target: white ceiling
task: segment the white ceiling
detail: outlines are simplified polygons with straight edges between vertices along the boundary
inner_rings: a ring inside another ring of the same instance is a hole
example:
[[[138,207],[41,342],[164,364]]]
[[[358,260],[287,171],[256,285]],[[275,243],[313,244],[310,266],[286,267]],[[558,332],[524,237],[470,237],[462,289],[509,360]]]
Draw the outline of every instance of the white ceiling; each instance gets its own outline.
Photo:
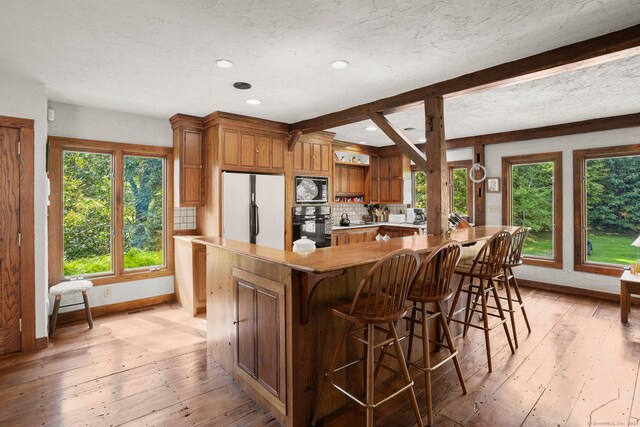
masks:
[[[447,139],[529,128],[640,112],[640,55],[549,77],[500,88],[482,91],[467,95],[445,100],[445,133]],[[331,129],[336,135],[336,139],[354,142],[364,142],[373,146],[383,146],[393,144],[381,130],[367,131],[364,127],[375,126],[371,120]],[[402,131],[416,144],[424,135],[424,110],[422,106],[386,116],[398,128],[416,127],[415,131]]]
[[[0,73],[45,82],[49,100],[162,117],[180,113],[203,115],[219,110],[291,123],[360,104],[634,25],[640,22],[640,0],[579,1],[575,0],[403,0],[399,1],[353,0],[224,1],[186,0],[48,0],[3,0],[0,16]],[[573,121],[575,116],[595,112],[591,117],[605,115],[586,107],[595,101],[590,80],[568,92],[578,102],[557,102],[574,81],[552,78],[517,86],[488,91],[447,101],[447,138],[545,124],[550,120]],[[607,108],[638,112],[636,100],[622,89]],[[352,64],[347,70],[334,70],[327,65],[333,59],[346,59]],[[217,58],[228,58],[237,64],[232,70],[214,67]],[[250,81],[254,86],[250,91],[238,91],[231,86],[234,81]],[[637,61],[627,60],[624,72],[637,79]],[[264,101],[261,106],[250,106],[243,102],[251,97]],[[526,101],[526,107],[514,112],[512,104]],[[601,66],[605,75],[613,64]]]

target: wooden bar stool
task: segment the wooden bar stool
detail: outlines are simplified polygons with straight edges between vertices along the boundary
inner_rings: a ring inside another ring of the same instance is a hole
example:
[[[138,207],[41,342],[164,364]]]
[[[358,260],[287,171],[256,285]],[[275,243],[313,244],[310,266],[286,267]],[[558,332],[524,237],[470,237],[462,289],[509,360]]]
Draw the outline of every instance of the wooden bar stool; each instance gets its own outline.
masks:
[[[421,264],[408,297],[409,301],[413,302],[412,315],[404,318],[409,322],[409,340],[407,356],[408,363],[424,372],[427,404],[428,425],[433,425],[432,393],[431,388],[431,372],[453,359],[454,365],[464,394],[466,394],[466,387],[458,359],[456,349],[445,317],[442,302],[450,298],[452,294],[451,283],[454,271],[459,261],[462,247],[458,242],[452,241],[443,244],[434,249]],[[430,341],[448,349],[451,354],[435,365],[431,367],[430,349]],[[428,327],[428,320],[437,319],[442,328],[447,343],[436,342],[430,339]],[[422,343],[424,362],[420,364],[410,361],[414,337],[421,339]],[[415,324],[421,325],[421,335],[414,334]],[[435,311],[427,310],[427,303],[435,303]],[[419,309],[422,318],[417,319],[416,314]]]
[[[518,284],[513,272],[512,268],[523,264],[521,258],[524,243],[528,234],[528,228],[520,227],[513,232],[511,236],[511,242],[503,266],[503,274],[497,280],[505,283],[505,290],[506,296],[500,298],[507,301],[508,307],[506,310],[510,314],[514,343],[516,348],[518,348],[518,343],[516,326],[515,321],[515,313],[519,310],[521,310],[529,333],[531,333],[531,329],[525,309],[523,300],[521,296]],[[512,284],[515,295],[515,299],[510,288]]]
[[[418,425],[423,426],[411,379],[406,364],[395,326],[400,319],[405,316],[409,308],[406,304],[406,299],[419,265],[419,256],[411,249],[400,249],[389,254],[374,265],[360,283],[352,302],[331,309],[332,313],[344,320],[342,331],[334,352],[330,360],[329,366],[320,387],[311,426],[316,426],[321,402],[327,383],[366,409],[366,427],[373,427],[373,412],[376,407],[405,391],[408,393]],[[374,397],[374,374],[376,362],[374,355],[375,349],[392,343],[402,372],[391,370],[404,379],[404,386],[390,395],[383,397],[376,401]],[[364,401],[351,393],[343,386],[336,383],[334,379],[334,373],[360,362],[365,362],[365,385],[366,395]],[[366,346],[365,358],[353,361],[336,368],[338,355],[347,336]],[[375,341],[375,330],[384,332],[388,337],[377,344]],[[362,337],[357,334],[362,333]]]
[[[460,262],[454,271],[461,276],[447,320],[448,324],[453,321],[464,325],[463,337],[467,334],[469,326],[484,330],[489,373],[492,371],[489,331],[502,324],[512,353],[513,355],[515,351],[506,322],[507,322],[494,281],[501,274],[511,237],[510,233],[506,231],[501,231],[492,236],[480,250],[471,264]],[[462,292],[468,295],[465,307],[458,310],[455,309]],[[483,325],[478,325],[472,322],[472,313],[481,313]],[[489,317],[495,317],[500,320],[493,325],[489,325]],[[495,306],[490,306],[488,302],[490,295],[494,298]],[[464,312],[464,320],[457,319],[453,316]],[[477,310],[478,299],[481,301],[481,311]],[[474,279],[478,279],[479,284],[474,284]],[[475,301],[471,307],[472,297]],[[464,283],[468,277],[469,283]]]
[[[62,282],[49,288],[49,292],[51,295],[55,295],[55,300],[50,323],[49,336],[53,337],[55,332],[57,322],[57,318],[62,296],[65,295],[82,294],[84,304],[87,321],[90,329],[94,328],[88,299],[87,290],[93,287],[92,281],[86,280],[76,280],[72,281]],[[83,303],[73,303],[61,307],[69,307],[83,304]]]

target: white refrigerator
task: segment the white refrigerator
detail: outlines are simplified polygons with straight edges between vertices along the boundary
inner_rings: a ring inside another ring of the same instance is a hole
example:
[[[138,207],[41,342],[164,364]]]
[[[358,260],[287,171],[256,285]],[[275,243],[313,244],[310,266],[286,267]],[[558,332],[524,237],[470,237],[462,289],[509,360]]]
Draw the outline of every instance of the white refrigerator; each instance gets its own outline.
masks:
[[[285,218],[285,180],[283,175],[269,175],[222,172],[222,220],[223,226],[222,235],[226,238],[284,250]]]

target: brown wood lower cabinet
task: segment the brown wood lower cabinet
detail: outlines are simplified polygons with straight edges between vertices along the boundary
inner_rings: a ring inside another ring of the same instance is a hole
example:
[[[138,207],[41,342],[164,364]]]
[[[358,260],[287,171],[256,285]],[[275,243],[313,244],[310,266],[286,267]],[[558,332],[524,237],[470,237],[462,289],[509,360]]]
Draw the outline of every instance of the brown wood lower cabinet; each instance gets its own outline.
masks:
[[[378,234],[385,235],[385,234],[392,238],[411,236],[418,230],[413,228],[404,227],[384,226],[380,227],[372,226],[374,227],[357,228],[345,230],[343,229],[332,232],[332,246],[337,246],[365,242],[374,240]]]
[[[241,369],[246,375],[239,372],[245,381],[251,382],[267,400],[285,403],[285,375],[284,304],[284,286],[279,283],[257,276],[243,270],[235,269],[237,313],[236,325],[237,331],[237,369]]]
[[[194,244],[191,241],[192,237],[175,237],[174,253],[175,259],[175,288],[177,300],[185,310],[195,316],[198,313],[206,311],[206,249],[204,245]]]

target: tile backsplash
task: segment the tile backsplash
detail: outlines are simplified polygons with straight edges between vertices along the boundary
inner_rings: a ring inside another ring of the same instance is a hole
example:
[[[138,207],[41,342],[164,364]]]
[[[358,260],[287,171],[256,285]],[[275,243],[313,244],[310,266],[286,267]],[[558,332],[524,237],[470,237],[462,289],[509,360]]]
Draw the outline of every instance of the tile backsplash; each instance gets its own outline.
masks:
[[[341,214],[347,212],[351,221],[361,221],[363,215],[368,215],[368,211],[363,204],[356,204],[350,203],[348,204],[334,203],[332,209],[332,219],[334,224],[339,224]],[[390,213],[406,213],[406,206],[403,204],[385,204],[389,209]]]
[[[188,207],[184,208],[178,207],[174,207],[174,230],[196,230],[196,207]]]

